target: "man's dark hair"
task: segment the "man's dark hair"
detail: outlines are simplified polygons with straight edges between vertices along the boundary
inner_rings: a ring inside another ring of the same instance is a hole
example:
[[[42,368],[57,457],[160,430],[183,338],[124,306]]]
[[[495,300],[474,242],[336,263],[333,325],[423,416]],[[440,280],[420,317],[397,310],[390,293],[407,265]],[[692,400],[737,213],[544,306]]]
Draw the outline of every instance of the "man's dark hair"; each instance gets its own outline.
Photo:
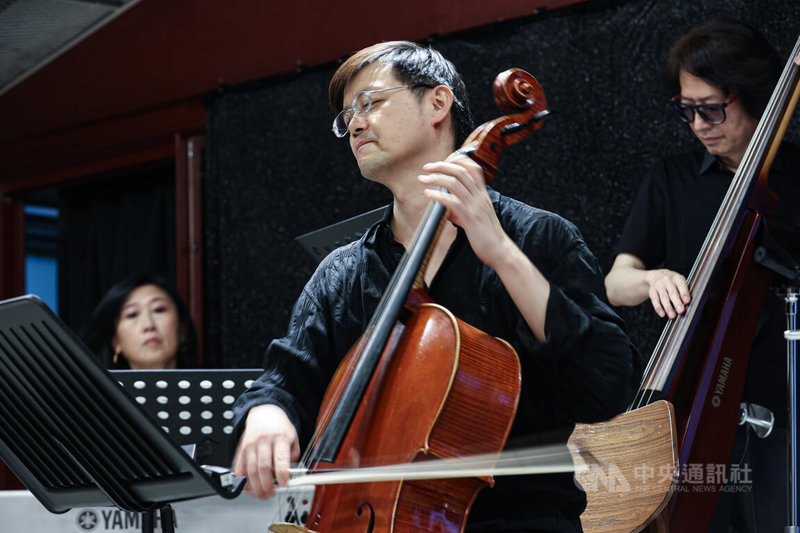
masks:
[[[123,356],[114,364],[111,342],[116,332],[122,307],[132,291],[143,285],[155,285],[169,295],[176,307],[179,318],[179,327],[183,337],[176,356],[177,368],[194,368],[197,364],[197,334],[188,309],[172,286],[161,276],[149,274],[138,274],[125,279],[112,286],[101,299],[93,311],[89,323],[82,339],[107,369],[126,369],[130,367]]]
[[[393,73],[402,84],[418,86],[413,91],[418,98],[425,89],[443,85],[449,87],[454,95],[454,102],[451,111],[451,115],[455,138],[455,148],[459,147],[473,130],[473,119],[469,106],[466,90],[462,79],[452,63],[434,49],[406,41],[393,41],[373,45],[357,52],[346,60],[338,69],[334,75],[329,86],[329,103],[337,114],[344,108],[343,97],[346,86],[363,68],[375,63],[392,68]]]
[[[761,117],[780,75],[782,64],[772,45],[757,30],[742,22],[724,19],[717,19],[700,24],[678,39],[669,50],[663,70],[664,80],[673,95],[680,92],[679,76],[682,70],[704,80],[723,91],[727,95],[737,94],[749,116],[757,119]]]

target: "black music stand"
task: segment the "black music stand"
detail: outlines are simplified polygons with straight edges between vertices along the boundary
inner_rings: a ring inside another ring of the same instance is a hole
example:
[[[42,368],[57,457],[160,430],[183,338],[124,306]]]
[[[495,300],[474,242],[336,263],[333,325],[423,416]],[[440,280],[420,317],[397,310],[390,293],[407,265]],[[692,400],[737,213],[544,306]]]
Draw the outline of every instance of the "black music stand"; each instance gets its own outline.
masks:
[[[219,477],[207,472],[193,460],[144,412],[111,375],[102,368],[78,337],[62,323],[38,297],[30,295],[0,302],[0,457],[50,513],[63,513],[74,507],[113,506],[136,512],[161,511],[162,531],[175,531],[170,503],[217,494],[230,500],[240,494],[245,481],[231,476]]]
[[[194,460],[202,465],[230,466],[236,443],[233,437],[233,416],[232,407],[235,399],[249,387],[251,382],[263,374],[263,369],[181,369],[177,370],[111,370],[111,374],[144,411],[148,413],[157,425],[170,436],[175,443],[183,447],[194,446]]]
[[[369,227],[380,220],[391,206],[383,206],[364,213],[296,237],[295,241],[318,263],[329,253],[338,247],[342,246],[360,238]]]

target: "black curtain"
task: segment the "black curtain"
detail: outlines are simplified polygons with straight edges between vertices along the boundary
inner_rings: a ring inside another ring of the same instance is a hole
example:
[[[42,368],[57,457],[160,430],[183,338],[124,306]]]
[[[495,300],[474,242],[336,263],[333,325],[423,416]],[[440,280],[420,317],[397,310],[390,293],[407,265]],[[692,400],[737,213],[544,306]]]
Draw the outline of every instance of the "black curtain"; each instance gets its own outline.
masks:
[[[560,214],[576,223],[606,271],[613,261],[613,250],[644,170],[657,157],[700,145],[689,130],[666,108],[669,95],[659,79],[662,60],[671,43],[695,24],[714,17],[743,19],[764,33],[783,58],[788,57],[800,30],[800,3],[794,0],[642,0],[591,1],[446,37],[432,37],[429,43],[453,61],[464,77],[478,123],[500,116],[490,93],[494,76],[510,67],[521,67],[532,73],[543,87],[552,114],[540,132],[504,153],[494,185],[500,192]],[[218,91],[210,103],[207,132],[209,171],[207,189],[207,304],[211,351],[220,354],[223,366],[257,366],[269,341],[285,332],[291,307],[316,264],[293,240],[297,236],[386,204],[390,198],[386,190],[361,178],[346,142],[329,133],[333,114],[327,105],[327,85],[338,64],[331,65]],[[649,308],[620,308],[635,341],[648,355],[664,323]],[[795,118],[786,137],[798,142],[798,126]],[[407,38],[392,34],[385,39]]]
[[[60,317],[76,332],[82,333],[93,309],[101,297],[112,285],[131,274],[158,273],[175,283],[176,264],[174,167],[171,163],[158,168],[145,170],[65,188],[60,191],[58,296]]]

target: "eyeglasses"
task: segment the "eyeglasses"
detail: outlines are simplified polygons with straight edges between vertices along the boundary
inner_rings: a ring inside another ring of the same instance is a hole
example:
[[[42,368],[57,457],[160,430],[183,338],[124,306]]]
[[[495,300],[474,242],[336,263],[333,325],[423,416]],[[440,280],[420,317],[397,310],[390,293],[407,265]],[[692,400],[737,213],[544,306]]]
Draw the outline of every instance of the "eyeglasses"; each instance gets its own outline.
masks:
[[[369,112],[374,103],[371,95],[375,93],[390,91],[406,88],[418,87],[420,85],[404,85],[393,87],[359,92],[353,100],[352,107],[344,109],[337,115],[333,122],[332,131],[337,137],[342,138],[348,134],[349,124],[355,115],[362,116]]]
[[[738,97],[733,95],[726,99],[725,102],[716,104],[702,104],[696,105],[683,103],[678,100],[680,95],[675,95],[670,102],[673,108],[678,114],[681,120],[686,123],[692,123],[695,118],[695,110],[704,121],[710,124],[715,125],[723,123],[726,119],[725,107],[737,101]]]

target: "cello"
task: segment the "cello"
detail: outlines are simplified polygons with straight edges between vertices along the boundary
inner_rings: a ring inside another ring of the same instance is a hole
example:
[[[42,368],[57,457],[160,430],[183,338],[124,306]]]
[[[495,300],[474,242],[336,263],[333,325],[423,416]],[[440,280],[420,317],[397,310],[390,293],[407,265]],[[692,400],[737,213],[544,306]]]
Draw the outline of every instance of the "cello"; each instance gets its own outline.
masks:
[[[666,398],[673,404],[676,412],[677,439],[684,482],[687,470],[699,464],[704,476],[707,465],[728,465],[738,419],[747,366],[761,308],[776,272],[765,266],[762,238],[766,231],[765,217],[775,211],[778,199],[766,183],[770,169],[800,94],[800,69],[792,60],[800,51],[800,39],[798,39],[736,173],[687,280],[693,299],[685,314],[668,321],[649,362],[636,405],[644,405],[657,398]],[[725,477],[714,474],[711,479],[704,477],[708,490],[694,492],[690,487],[675,492],[664,514],[660,518],[660,526],[675,531],[705,531],[709,526]]]
[[[308,471],[325,472],[395,463],[418,463],[434,458],[456,458],[463,455],[492,454],[502,450],[515,415],[521,383],[520,364],[513,348],[506,342],[486,334],[454,317],[448,310],[434,302],[424,291],[424,270],[437,237],[447,218],[444,206],[431,202],[414,238],[391,279],[366,330],[338,367],[323,399],[314,437],[305,459]],[[284,524],[272,524],[271,531],[367,532],[462,531],[471,504],[480,489],[493,483],[491,474],[455,479],[429,479],[318,485],[305,528]],[[494,82],[495,103],[507,116],[485,123],[470,135],[460,150],[481,165],[489,184],[504,149],[539,130],[547,113],[543,91],[533,76],[516,68],[500,74]],[[488,406],[493,416],[484,416]]]

